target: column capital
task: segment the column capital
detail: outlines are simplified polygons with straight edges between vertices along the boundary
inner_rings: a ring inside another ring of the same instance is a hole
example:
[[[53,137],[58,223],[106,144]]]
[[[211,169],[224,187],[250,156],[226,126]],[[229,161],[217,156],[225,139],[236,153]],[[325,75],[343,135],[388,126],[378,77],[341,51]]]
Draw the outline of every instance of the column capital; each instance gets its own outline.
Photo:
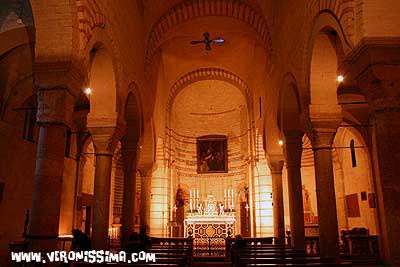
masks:
[[[377,65],[371,66],[367,69],[360,78],[359,81],[360,86],[363,88],[363,92],[370,106],[374,111],[379,112],[400,112],[400,64],[394,65],[385,65],[381,64]]]
[[[138,170],[146,177],[150,177],[154,167],[154,164],[142,164],[137,166],[137,170]]]
[[[346,78],[344,83],[355,82],[356,87],[361,88],[363,94],[373,110],[379,112],[391,112],[400,110],[400,58],[399,48],[400,42],[400,38],[391,37],[371,38],[363,38],[347,57],[344,61],[340,72],[344,74]]]
[[[311,125],[314,130],[330,128],[336,128],[341,124],[343,116],[342,113],[342,109],[340,105],[309,105],[309,112]]]
[[[320,112],[320,109],[314,105],[310,105],[310,118],[312,129],[312,135],[310,140],[314,148],[318,149],[325,148],[331,148],[332,146],[334,137],[336,133],[337,129],[340,125],[342,121],[342,108],[338,105],[334,105],[323,108],[326,112]]]
[[[302,143],[302,139],[304,135],[304,133],[300,131],[291,131],[287,132],[284,132],[284,143],[287,144],[295,144]]]
[[[58,61],[56,62],[38,62],[34,64],[34,69],[35,83],[37,87],[47,89],[59,87],[63,88],[67,88],[71,95],[77,97],[82,89],[84,82],[87,78],[87,73],[84,69],[83,65],[81,66],[75,63],[68,61]]]
[[[39,89],[37,96],[38,105],[37,116],[37,122],[40,124],[56,124],[69,126],[72,122],[73,109],[74,105],[74,98],[66,88],[54,88],[50,89]]]
[[[283,164],[284,166],[284,161],[283,157],[269,157],[269,159],[268,164],[271,171],[271,174],[282,174]]]
[[[313,134],[311,142],[313,147],[313,149],[331,149],[337,129],[335,128],[326,128],[322,129],[317,129],[313,131]]]
[[[302,144],[302,140],[304,135],[305,134],[299,131],[294,131],[292,132],[285,132],[284,143],[284,151],[286,162],[286,166],[289,167],[299,167],[301,166]]]
[[[139,139],[137,138],[133,138],[125,136],[121,138],[121,150],[129,153],[130,152],[134,152],[136,153],[139,149]]]
[[[114,127],[89,127],[88,129],[91,134],[92,139],[94,146],[96,156],[97,155],[108,155],[112,156],[119,139],[118,136],[118,128]]]

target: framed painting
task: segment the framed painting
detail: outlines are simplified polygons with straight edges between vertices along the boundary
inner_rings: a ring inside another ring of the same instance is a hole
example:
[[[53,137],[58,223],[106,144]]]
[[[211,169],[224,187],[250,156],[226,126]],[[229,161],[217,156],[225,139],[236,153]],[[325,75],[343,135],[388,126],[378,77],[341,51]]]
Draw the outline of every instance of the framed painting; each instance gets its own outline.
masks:
[[[358,198],[358,194],[353,194],[349,195],[346,195],[347,213],[348,217],[360,217],[360,212]]]
[[[227,155],[227,137],[218,135],[211,135],[207,136],[204,136],[197,138],[197,173],[223,173],[228,172]]]

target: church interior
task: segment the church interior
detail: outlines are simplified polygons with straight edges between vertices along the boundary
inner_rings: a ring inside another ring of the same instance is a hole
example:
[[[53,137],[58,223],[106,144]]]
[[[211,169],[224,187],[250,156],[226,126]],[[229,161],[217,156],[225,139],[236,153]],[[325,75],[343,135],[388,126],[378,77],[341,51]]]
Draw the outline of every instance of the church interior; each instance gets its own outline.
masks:
[[[1,0],[0,8],[0,266],[10,266],[11,251],[57,251],[71,246],[73,229],[78,229],[90,238],[92,249],[117,251],[126,246],[132,233],[144,230],[154,243],[149,250],[160,254],[166,246],[171,251],[151,266],[400,266],[400,0],[394,0],[14,0]],[[170,255],[181,250],[190,253],[188,261]],[[235,246],[239,241],[244,240],[245,246]],[[81,262],[70,266],[90,266]]]

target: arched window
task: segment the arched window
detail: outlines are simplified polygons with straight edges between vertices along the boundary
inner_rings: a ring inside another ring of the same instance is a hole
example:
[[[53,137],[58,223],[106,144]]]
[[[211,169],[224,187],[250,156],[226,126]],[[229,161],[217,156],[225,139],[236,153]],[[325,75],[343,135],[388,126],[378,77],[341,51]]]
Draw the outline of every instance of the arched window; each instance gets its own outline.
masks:
[[[355,144],[354,140],[351,140],[350,145],[351,152],[352,166],[353,168],[357,166],[356,154],[355,149]]]
[[[25,106],[24,124],[23,133],[23,138],[28,141],[33,142],[35,142],[37,138],[38,128],[37,130],[36,117],[37,105],[35,96],[31,96],[26,102],[24,106]]]

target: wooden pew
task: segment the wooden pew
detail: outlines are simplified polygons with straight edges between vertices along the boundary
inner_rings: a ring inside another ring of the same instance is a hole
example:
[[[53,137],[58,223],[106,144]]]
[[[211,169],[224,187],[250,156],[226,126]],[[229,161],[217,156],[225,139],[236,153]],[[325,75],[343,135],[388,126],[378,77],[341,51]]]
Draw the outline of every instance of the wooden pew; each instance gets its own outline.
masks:
[[[153,237],[151,238],[152,246],[155,247],[161,247],[159,246],[171,248],[172,247],[179,248],[177,247],[187,248],[191,257],[193,256],[193,238],[165,238]]]
[[[105,267],[109,266],[110,267],[179,267],[179,264],[173,263],[130,263],[132,264],[124,263],[107,263],[109,264],[103,263],[89,263],[79,262],[75,262],[70,264],[71,267]]]
[[[183,253],[185,254],[184,259],[185,257],[185,265],[190,265],[193,257],[193,238],[186,238],[172,237],[174,238],[168,237],[170,238],[151,237],[151,242],[152,244],[150,249],[149,252],[159,253],[163,253],[170,252],[177,254],[181,254]]]
[[[348,266],[353,266],[349,263],[324,263],[321,262],[317,263],[303,263],[281,264],[249,264],[245,267],[285,267],[289,266],[298,267],[317,266],[329,267]]]
[[[241,239],[246,243],[246,245],[252,246],[254,245],[261,246],[272,246],[274,238],[272,237],[251,238],[249,238],[245,237],[245,238]],[[227,258],[231,256],[231,249],[235,242],[235,238],[226,238],[225,240],[226,248],[225,246],[226,256]]]
[[[243,247],[236,248],[233,246],[231,249],[232,257],[232,262],[234,266],[239,267],[252,265],[257,266],[261,265],[272,266],[308,266],[308,264],[318,264],[315,266],[320,266],[321,258],[307,255],[305,250],[297,250],[285,245],[272,245],[272,239],[269,240],[263,243],[258,240],[247,238]]]

